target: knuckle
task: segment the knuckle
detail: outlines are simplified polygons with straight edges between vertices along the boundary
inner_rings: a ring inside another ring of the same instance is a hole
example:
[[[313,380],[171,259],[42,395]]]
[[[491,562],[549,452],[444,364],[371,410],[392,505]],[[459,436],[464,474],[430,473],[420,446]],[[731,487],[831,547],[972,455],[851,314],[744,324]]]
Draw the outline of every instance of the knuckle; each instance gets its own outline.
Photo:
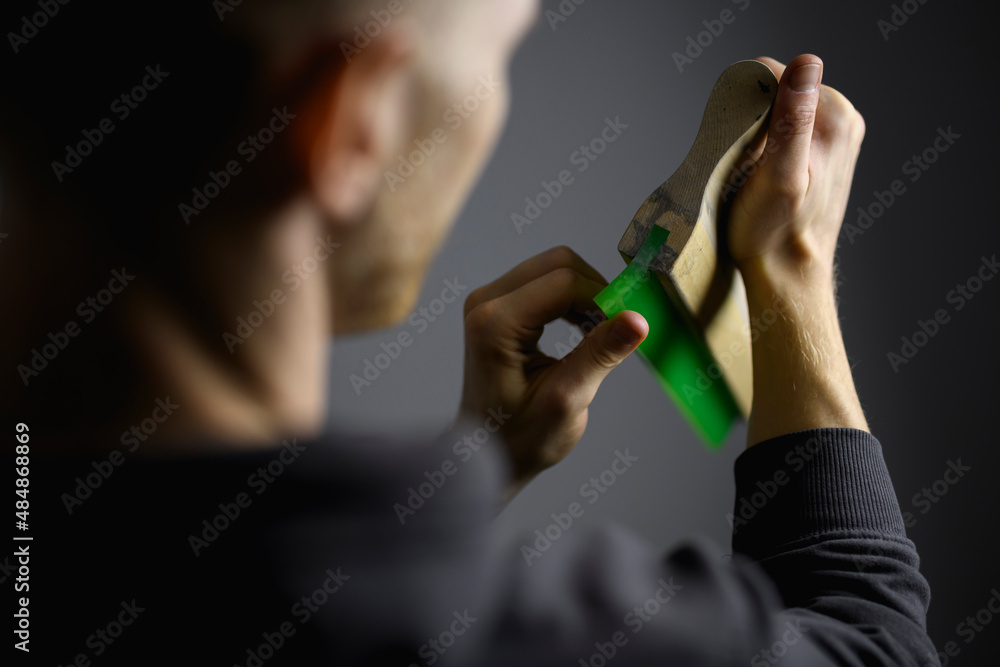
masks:
[[[860,120],[860,115],[848,99],[836,90],[830,89],[824,101],[819,127],[823,134],[834,139],[842,139],[855,136],[859,119],[863,127],[863,120]]]
[[[558,420],[563,420],[569,418],[572,414],[574,409],[572,395],[567,391],[560,389],[546,393],[543,403],[543,408],[546,413]]]
[[[781,122],[776,126],[779,131],[779,134],[786,138],[793,138],[798,136],[811,134],[813,125],[816,118],[816,107],[809,105],[802,105],[789,110],[783,117]]]
[[[470,314],[479,304],[483,302],[485,294],[485,287],[481,287],[472,291],[466,298],[464,302],[464,307],[463,314],[465,318],[468,318]]]
[[[866,132],[866,125],[863,117],[861,113],[855,110],[854,122],[852,126],[855,144],[860,144],[864,139]]]
[[[821,97],[821,102],[822,106],[832,112],[842,115],[847,115],[855,109],[847,97],[837,90],[830,87],[824,87],[823,94]]]
[[[784,170],[775,175],[768,183],[769,194],[772,201],[780,202],[789,210],[793,209],[800,204],[808,188],[808,175],[789,170]]]
[[[484,334],[490,331],[494,328],[499,315],[498,311],[499,309],[495,301],[486,301],[472,308],[465,318],[465,328],[467,333],[474,336]]]
[[[791,120],[791,127],[793,132],[799,134],[809,133],[816,117],[816,107],[812,105],[802,105],[789,112],[789,116]]]
[[[609,371],[617,367],[621,360],[610,351],[599,345],[593,344],[589,344],[587,347],[589,351],[589,355],[591,360],[596,367]]]
[[[598,368],[608,371],[612,371],[617,367],[621,360],[617,357],[604,349],[591,345],[590,348],[590,358]]]
[[[551,248],[546,252],[547,258],[550,261],[552,266],[561,267],[573,264],[578,258],[577,254],[568,245],[562,245]]]
[[[552,282],[553,289],[562,292],[570,291],[577,283],[580,277],[576,271],[567,267],[559,267],[550,272],[549,278]]]

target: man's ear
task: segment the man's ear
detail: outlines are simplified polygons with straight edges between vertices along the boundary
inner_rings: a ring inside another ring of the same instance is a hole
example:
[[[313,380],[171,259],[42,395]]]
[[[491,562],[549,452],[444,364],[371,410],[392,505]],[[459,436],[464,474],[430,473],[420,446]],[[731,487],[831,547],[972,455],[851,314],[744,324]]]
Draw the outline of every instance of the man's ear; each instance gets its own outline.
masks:
[[[353,54],[348,63],[338,44],[329,44],[338,53],[335,59],[329,60],[305,99],[304,118],[296,138],[301,166],[311,195],[333,221],[343,224],[351,224],[361,219],[370,209],[384,181],[383,172],[385,163],[413,131],[413,117],[410,98],[411,67],[415,41],[410,33],[403,28],[385,31],[360,52]]]

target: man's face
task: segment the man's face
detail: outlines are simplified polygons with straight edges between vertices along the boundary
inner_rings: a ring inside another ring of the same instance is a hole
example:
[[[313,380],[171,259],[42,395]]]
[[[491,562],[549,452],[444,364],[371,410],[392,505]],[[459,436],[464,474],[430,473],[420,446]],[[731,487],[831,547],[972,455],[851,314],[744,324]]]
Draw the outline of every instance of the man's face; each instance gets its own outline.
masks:
[[[337,333],[397,324],[410,313],[419,295],[425,272],[491,154],[505,122],[509,103],[507,72],[512,55],[537,16],[538,0],[457,0],[428,11],[422,30],[411,90],[408,94],[416,130],[398,144],[403,147],[383,165],[383,177],[370,218],[346,233],[333,277],[335,296],[334,328]]]

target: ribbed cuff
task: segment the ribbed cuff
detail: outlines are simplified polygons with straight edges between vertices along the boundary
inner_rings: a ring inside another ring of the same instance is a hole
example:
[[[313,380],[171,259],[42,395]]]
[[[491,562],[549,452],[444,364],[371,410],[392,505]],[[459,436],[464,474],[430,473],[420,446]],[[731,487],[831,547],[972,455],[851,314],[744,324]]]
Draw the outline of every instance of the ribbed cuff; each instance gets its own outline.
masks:
[[[860,531],[882,533],[888,538],[905,538],[905,530],[901,513],[878,440],[868,432],[847,428],[809,429],[781,436],[755,445],[738,457],[735,464],[736,494],[734,511],[728,518],[733,530],[733,550],[759,560],[772,555],[784,545],[819,534]]]

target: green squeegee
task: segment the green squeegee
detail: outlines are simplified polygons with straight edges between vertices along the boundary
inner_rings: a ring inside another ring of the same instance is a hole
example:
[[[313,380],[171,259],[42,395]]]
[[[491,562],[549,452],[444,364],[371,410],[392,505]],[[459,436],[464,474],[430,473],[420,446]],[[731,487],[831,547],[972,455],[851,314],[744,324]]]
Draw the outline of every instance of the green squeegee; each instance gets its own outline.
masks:
[[[722,444],[734,420],[740,418],[740,412],[724,380],[711,381],[707,389],[702,389],[706,383],[702,375],[712,366],[713,358],[701,336],[683,320],[649,267],[670,232],[655,225],[636,256],[626,269],[595,297],[594,301],[609,318],[624,309],[639,312],[647,321],[650,333],[637,350],[662,387],[708,446],[717,447]]]
[[[750,146],[763,139],[778,84],[769,67],[757,61],[741,61],[727,68],[718,79],[710,95],[695,142],[676,172],[646,199],[633,218],[617,248],[629,266],[594,300],[609,318],[624,309],[638,312],[646,318],[651,332],[638,349],[663,388],[709,447],[720,447],[735,420],[748,417],[752,403],[752,366],[749,318],[742,279],[718,240],[726,238],[719,218],[745,177],[742,171],[752,164]]]

